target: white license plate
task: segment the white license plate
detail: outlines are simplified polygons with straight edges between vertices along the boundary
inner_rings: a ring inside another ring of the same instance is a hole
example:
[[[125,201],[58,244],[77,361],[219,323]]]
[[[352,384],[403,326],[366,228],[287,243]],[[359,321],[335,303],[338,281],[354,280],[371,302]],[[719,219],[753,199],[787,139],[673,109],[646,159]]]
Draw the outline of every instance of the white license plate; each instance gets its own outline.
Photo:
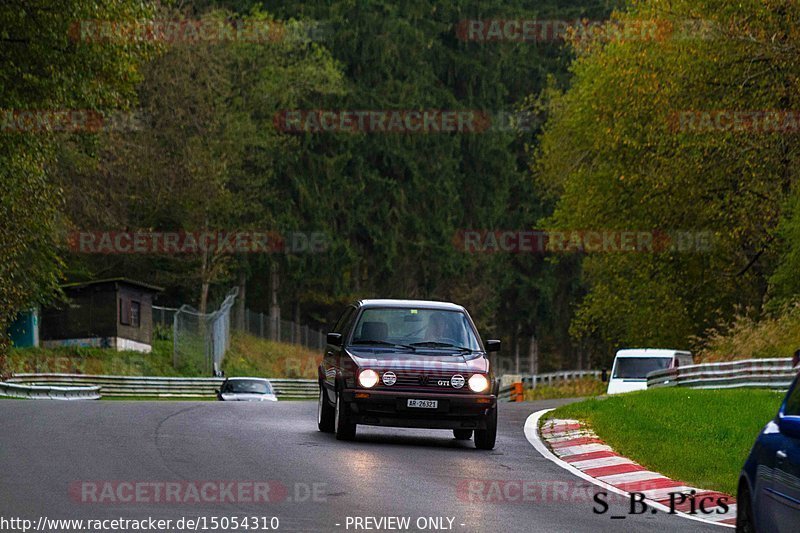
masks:
[[[436,409],[438,405],[438,400],[427,400],[409,399],[407,405],[408,407],[419,408],[423,408]]]

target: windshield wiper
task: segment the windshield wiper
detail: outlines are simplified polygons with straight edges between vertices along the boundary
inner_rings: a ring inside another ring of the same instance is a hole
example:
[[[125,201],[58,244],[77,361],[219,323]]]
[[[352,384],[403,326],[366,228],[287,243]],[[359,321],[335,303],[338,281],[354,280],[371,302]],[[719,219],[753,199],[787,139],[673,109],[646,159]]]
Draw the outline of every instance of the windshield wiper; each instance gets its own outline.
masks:
[[[384,341],[376,340],[358,340],[351,343],[354,345],[375,345],[396,347],[400,347],[416,351],[416,348],[412,345],[401,344]]]
[[[471,352],[475,351],[469,348],[458,346],[450,343],[434,341],[424,341],[422,342],[416,342],[411,344],[411,346],[437,347],[446,348],[453,348],[461,352]]]

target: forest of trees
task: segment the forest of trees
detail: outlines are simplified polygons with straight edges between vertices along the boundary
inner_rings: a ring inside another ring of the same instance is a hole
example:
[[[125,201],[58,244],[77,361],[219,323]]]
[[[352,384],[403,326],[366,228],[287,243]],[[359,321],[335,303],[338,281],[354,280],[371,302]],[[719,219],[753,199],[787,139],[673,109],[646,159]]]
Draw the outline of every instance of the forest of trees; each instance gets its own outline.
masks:
[[[538,346],[539,370],[603,365],[620,346],[696,347],[710,328],[727,323],[739,313],[781,314],[800,292],[800,212],[794,172],[798,131],[733,130],[687,131],[675,127],[675,117],[686,111],[793,110],[797,93],[796,25],[800,9],[792,1],[642,0],[407,2],[372,0],[250,2],[245,0],[145,3],[134,0],[9,0],[0,7],[0,81],[4,122],[0,146],[0,333],[20,310],[57,299],[60,282],[124,276],[168,287],[159,303],[212,307],[233,285],[242,288],[247,308],[267,313],[274,290],[284,317],[324,328],[347,301],[364,297],[448,299],[467,306],[484,334],[504,339],[506,356]],[[701,253],[466,253],[453,242],[462,230],[523,230],[532,229],[702,231],[713,236],[712,250]],[[324,232],[327,247],[319,253],[223,254],[83,254],[68,247],[68,236],[77,231],[216,231]],[[285,132],[275,117],[288,110],[467,110],[526,117],[526,127],[491,128],[473,133]],[[76,38],[75,21],[185,20],[225,23],[245,20],[283,29],[280,39],[166,42],[149,39]],[[13,131],[5,125],[21,110],[66,110],[135,114],[137,127],[90,131]],[[609,21],[595,32],[570,30],[565,39],[464,39],[464,20]]]

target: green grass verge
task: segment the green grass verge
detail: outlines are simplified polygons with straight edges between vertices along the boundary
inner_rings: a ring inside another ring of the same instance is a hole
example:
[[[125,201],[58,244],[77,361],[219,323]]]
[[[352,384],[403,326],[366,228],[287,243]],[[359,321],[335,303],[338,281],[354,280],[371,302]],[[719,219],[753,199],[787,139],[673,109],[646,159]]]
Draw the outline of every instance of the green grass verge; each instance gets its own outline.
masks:
[[[739,472],[759,432],[765,424],[775,416],[784,394],[766,390],[739,389],[727,390],[697,390],[681,388],[663,388],[589,400],[561,407],[548,414],[546,418],[572,418],[587,421],[597,434],[617,452],[638,462],[649,469],[701,488],[712,489],[735,495]]]
[[[166,376],[177,377],[197,374],[187,374],[173,368],[172,363],[173,342],[170,338],[154,339],[152,352],[148,354],[131,351],[116,351],[102,348],[86,347],[34,348],[11,348],[7,361],[12,373],[70,373],[139,376]]]

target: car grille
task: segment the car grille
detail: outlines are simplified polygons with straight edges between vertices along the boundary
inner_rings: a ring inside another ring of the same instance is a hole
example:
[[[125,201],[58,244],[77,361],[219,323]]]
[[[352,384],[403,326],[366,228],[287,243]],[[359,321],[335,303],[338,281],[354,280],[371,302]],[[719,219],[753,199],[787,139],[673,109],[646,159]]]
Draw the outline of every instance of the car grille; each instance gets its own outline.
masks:
[[[387,386],[380,382],[381,388],[385,389],[406,388],[413,388],[418,389],[422,388],[435,390],[450,391],[461,391],[470,392],[467,382],[471,374],[454,372],[431,372],[423,373],[401,372],[394,371],[397,377],[396,383],[391,386]],[[454,388],[450,383],[451,378],[456,374],[460,374],[464,378],[465,382],[464,386],[459,389]],[[445,381],[447,384],[439,384],[438,381]]]

